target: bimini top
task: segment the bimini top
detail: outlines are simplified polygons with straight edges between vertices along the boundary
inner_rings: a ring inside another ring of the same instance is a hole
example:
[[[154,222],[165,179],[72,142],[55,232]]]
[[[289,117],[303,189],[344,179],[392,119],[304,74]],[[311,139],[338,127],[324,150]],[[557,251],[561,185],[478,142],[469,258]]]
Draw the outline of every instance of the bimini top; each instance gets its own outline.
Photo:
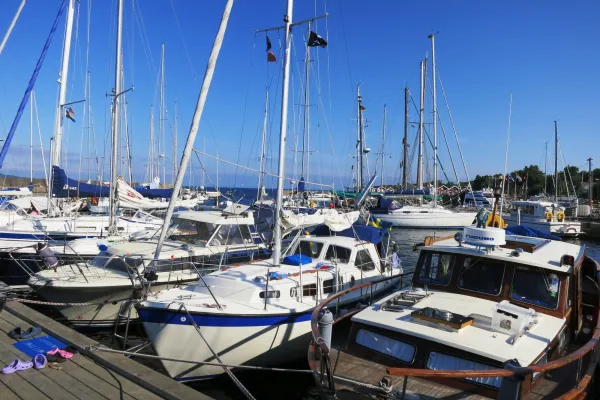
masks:
[[[444,252],[457,253],[500,260],[507,262],[522,264],[560,272],[569,273],[573,272],[573,266],[580,262],[585,252],[585,247],[560,241],[555,241],[541,238],[506,234],[505,239],[506,244],[501,244],[485,251],[485,247],[466,243],[459,243],[452,237],[441,239],[425,247],[424,249]],[[570,256],[573,258],[568,262],[563,262],[563,256]]]
[[[354,225],[351,227],[342,231],[336,232],[331,232],[329,228],[325,225],[320,225],[311,234],[311,236],[338,236],[354,238],[376,244],[380,243],[388,232],[387,229],[380,229],[372,226],[360,225]]]
[[[254,225],[255,221],[252,212],[249,212],[237,215],[229,214],[218,211],[182,211],[174,214],[172,218],[189,220],[194,221],[222,225]]]

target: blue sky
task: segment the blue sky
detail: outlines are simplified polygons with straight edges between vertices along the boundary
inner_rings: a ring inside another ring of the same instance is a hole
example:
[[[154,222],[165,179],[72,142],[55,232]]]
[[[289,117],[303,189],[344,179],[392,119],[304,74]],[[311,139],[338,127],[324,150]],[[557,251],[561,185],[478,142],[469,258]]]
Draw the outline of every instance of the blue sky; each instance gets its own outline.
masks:
[[[553,121],[558,119],[562,152],[568,164],[583,166],[590,155],[600,166],[598,103],[600,60],[599,1],[451,1],[418,1],[296,0],[293,21],[329,12],[330,16],[312,28],[329,41],[329,47],[312,49],[310,111],[311,148],[309,180],[341,186],[349,184],[356,136],[355,103],[356,84],[360,81],[367,119],[367,144],[372,149],[369,162],[372,171],[380,146],[383,104],[388,108],[385,183],[397,182],[403,123],[403,87],[407,85],[418,102],[419,62],[430,49],[429,33],[436,32],[437,63],[470,175],[498,173],[503,170],[510,92],[513,99],[509,170],[528,164],[544,164],[544,142],[553,140]],[[161,43],[165,42],[165,86],[167,115],[167,182],[171,182],[171,132],[177,100],[180,152],[187,133],[209,53],[225,2],[182,0],[125,0],[124,53],[125,87],[136,87],[127,97],[135,180],[143,180],[147,161],[151,104],[155,108],[156,130],[158,134],[158,77]],[[284,32],[268,33],[279,61],[266,64],[265,34],[254,34],[255,29],[281,25],[286,1],[236,1],[195,145],[209,153],[257,169],[266,86],[270,86],[268,171],[275,172],[279,129],[281,46]],[[84,99],[85,57],[88,49],[92,107],[98,156],[108,155],[109,105],[106,95],[114,85],[115,0],[91,0],[90,41],[86,42],[88,0],[80,0],[77,36],[73,43],[67,100]],[[29,0],[0,59],[0,138],[6,135],[59,6],[60,0]],[[52,135],[64,24],[63,17],[35,87],[43,142],[46,149]],[[288,148],[287,176],[294,175],[293,148],[297,135],[302,134],[301,113],[306,26],[294,29]],[[82,119],[85,105],[75,105],[77,123],[65,122],[65,166],[69,174],[78,176],[80,153],[87,157],[87,124]],[[29,174],[29,109],[25,111],[2,173]],[[223,164],[219,166],[220,183],[248,187],[256,185],[256,174]],[[460,163],[444,100],[438,84],[438,107],[456,163]],[[0,5],[0,30],[3,34],[21,0],[4,0]],[[455,180],[439,127],[439,155],[451,180]],[[35,176],[44,175],[38,148],[34,157]],[[216,181],[216,161],[205,161],[211,180]],[[194,163],[194,183],[199,183],[200,167]],[[431,121],[431,99],[428,93],[428,117]],[[458,166],[460,180],[465,178],[462,167]],[[411,120],[418,120],[411,104]],[[414,131],[411,127],[409,143],[413,143]],[[87,177],[87,160],[81,176]]]

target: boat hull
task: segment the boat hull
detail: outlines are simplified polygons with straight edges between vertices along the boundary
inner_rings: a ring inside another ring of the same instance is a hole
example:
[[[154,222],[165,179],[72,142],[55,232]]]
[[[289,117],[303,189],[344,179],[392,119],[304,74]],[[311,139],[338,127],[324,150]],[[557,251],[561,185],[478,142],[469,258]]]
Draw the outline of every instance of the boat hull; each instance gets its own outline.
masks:
[[[475,219],[476,213],[419,213],[412,212],[408,213],[398,213],[374,214],[374,216],[385,222],[391,223],[395,227],[430,229],[454,229],[461,228],[472,225]]]
[[[562,237],[577,237],[582,235],[581,226],[580,222],[560,222],[554,221],[550,222],[544,221],[529,221],[521,217],[520,225],[538,230],[542,232]],[[517,225],[519,221],[511,216],[503,217],[507,225]]]

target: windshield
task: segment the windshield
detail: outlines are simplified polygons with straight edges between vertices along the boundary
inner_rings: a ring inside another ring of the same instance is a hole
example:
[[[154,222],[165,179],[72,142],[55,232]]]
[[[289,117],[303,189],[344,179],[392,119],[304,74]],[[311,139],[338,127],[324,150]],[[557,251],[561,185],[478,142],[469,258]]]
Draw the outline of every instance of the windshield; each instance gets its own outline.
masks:
[[[181,241],[194,244],[206,243],[212,237],[218,226],[214,224],[183,219],[175,219],[168,231],[168,238],[171,240]]]
[[[294,254],[300,254],[308,256],[312,258],[318,258],[320,254],[323,247],[323,243],[304,240],[301,240],[295,250]]]
[[[106,251],[102,251],[104,252],[101,252],[95,257],[88,262],[92,266],[100,268],[104,267],[108,261],[109,261],[112,256],[112,254]]]
[[[451,254],[443,254],[431,252],[425,252],[421,259],[422,261],[418,267],[417,278],[417,282],[428,284],[429,283],[434,284],[445,285],[449,284],[451,278],[453,265],[454,265],[455,256]]]
[[[497,295],[500,293],[505,269],[504,263],[484,258],[466,257],[462,268],[458,286],[465,289],[488,294]]]
[[[555,274],[549,273],[539,268],[534,268],[523,266],[517,266],[514,272],[510,293],[510,297],[515,300],[531,304],[550,309],[556,309],[558,304],[560,285],[560,278]]]

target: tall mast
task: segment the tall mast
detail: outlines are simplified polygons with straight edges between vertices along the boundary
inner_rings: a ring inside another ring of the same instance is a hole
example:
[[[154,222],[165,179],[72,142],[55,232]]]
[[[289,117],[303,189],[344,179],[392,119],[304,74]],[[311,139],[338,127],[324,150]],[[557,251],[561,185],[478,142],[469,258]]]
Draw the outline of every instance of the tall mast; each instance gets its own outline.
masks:
[[[231,9],[233,4],[233,0],[227,0],[217,34],[214,41],[209,58],[203,81],[198,98],[191,125],[182,156],[170,201],[166,213],[165,218],[156,249],[154,258],[157,259],[160,254],[163,243],[165,239],[178,195],[181,188],[186,169],[191,155],[208,93],[227,26]]]
[[[291,30],[293,7],[293,0],[287,0],[287,9],[285,17],[284,15],[285,42],[283,66],[282,91],[282,99],[280,125],[280,133],[279,154],[277,186],[276,205],[274,216],[274,242],[273,261],[274,265],[279,265],[281,253],[281,231],[280,227],[284,182],[287,126],[288,108],[289,82],[291,35]]]
[[[61,67],[61,71],[59,77],[59,94],[55,122],[55,128],[52,161],[52,165],[60,166],[61,149],[64,117],[63,106],[66,102],[66,98],[68,74],[72,33],[74,16],[74,0],[68,0],[68,6],[64,40]]]
[[[384,166],[385,154],[384,150],[386,135],[386,109],[387,107],[385,103],[384,106],[383,113],[382,134],[381,155],[381,161],[382,159],[381,166],[381,186],[385,185],[384,184],[384,173],[385,169]]]
[[[117,184],[117,177],[118,161],[117,156],[119,144],[118,134],[120,111],[120,106],[119,97],[122,93],[121,80],[122,68],[122,39],[123,17],[123,0],[118,0],[117,7],[117,14],[118,18],[117,25],[116,53],[115,72],[115,82],[114,95],[112,109],[112,147],[110,177],[111,176],[109,207],[109,231],[112,235],[116,231],[118,219],[116,215],[117,207],[116,201],[119,196],[116,196]]]
[[[434,167],[433,176],[434,181],[433,184],[433,191],[434,207],[438,206],[437,205],[437,187],[438,173],[437,150],[437,110],[436,87],[436,71],[435,50],[435,46],[434,35],[430,33],[429,38],[431,39],[432,51],[432,73],[433,77],[432,82],[433,108],[433,163]]]
[[[30,185],[34,184],[33,183],[33,109],[34,105],[32,100],[30,103]],[[32,89],[31,95],[32,99],[34,98],[35,94],[35,93]]]
[[[408,156],[408,126],[409,122],[408,120],[409,110],[408,106],[410,93],[408,87],[405,86],[404,95],[404,112],[405,116],[404,125],[403,151],[403,157],[402,188],[407,190],[408,182],[408,170],[407,166]]]
[[[362,113],[363,109],[362,102],[362,97],[360,94],[360,83],[357,86],[357,99],[358,109],[357,132],[357,169],[356,173],[357,187],[357,192],[360,192],[362,190],[363,182],[363,128]]]
[[[548,147],[548,143],[546,140],[545,145],[545,156],[544,167],[545,165],[544,172],[544,194],[547,195],[547,165]]]
[[[263,129],[261,145],[261,150],[260,165],[258,186],[257,199],[261,199],[262,187],[264,184],[264,178],[266,147],[266,138],[268,118],[268,89],[265,95],[265,105],[264,114]]]
[[[306,158],[306,163],[308,166],[308,157],[307,148],[310,126],[309,96],[310,78],[310,46],[306,46],[305,67],[305,80],[304,103],[303,137],[302,140],[301,163],[301,178],[304,177],[307,181],[309,176],[305,176],[305,156]],[[310,37],[311,23],[309,20],[307,31],[307,37]]]
[[[24,8],[26,1],[27,0],[22,0],[18,8],[16,13],[11,22],[6,33],[5,34],[3,39],[1,43],[0,44],[0,54],[1,54],[8,40],[15,25],[18,20],[23,8]]]
[[[159,141],[158,145],[159,149],[159,169],[158,174],[160,177],[160,162],[162,158],[163,178],[162,180],[163,188],[166,183],[166,176],[165,158],[166,154],[165,143],[165,138],[164,125],[165,117],[164,84],[164,54],[165,46],[163,41],[161,48],[161,74],[160,97],[160,110],[159,133]]]
[[[557,121],[554,121],[555,129],[555,170],[554,174],[555,186],[554,200],[555,204],[557,202],[558,194],[558,138]]]
[[[593,186],[592,165],[592,161],[593,159],[591,157],[587,159],[588,163],[588,201],[590,208],[591,210],[593,206]]]
[[[178,125],[177,116],[177,101],[175,103],[174,114],[174,118],[173,141],[173,153],[172,157],[173,165],[173,171],[172,178],[173,182],[174,182],[177,172],[178,167],[177,162],[177,150],[178,142],[177,144],[178,136],[178,131],[177,133],[178,128],[177,123]]]
[[[152,182],[155,176],[155,153],[154,122],[154,118],[153,105],[151,105],[150,131],[150,137],[149,156],[149,160],[148,164],[149,170],[149,181]]]
[[[419,189],[423,190],[423,161],[424,139],[424,118],[425,96],[425,79],[427,64],[428,59],[426,54],[425,60],[420,62],[420,97],[419,120],[419,145],[418,154],[417,177],[417,185]]]

